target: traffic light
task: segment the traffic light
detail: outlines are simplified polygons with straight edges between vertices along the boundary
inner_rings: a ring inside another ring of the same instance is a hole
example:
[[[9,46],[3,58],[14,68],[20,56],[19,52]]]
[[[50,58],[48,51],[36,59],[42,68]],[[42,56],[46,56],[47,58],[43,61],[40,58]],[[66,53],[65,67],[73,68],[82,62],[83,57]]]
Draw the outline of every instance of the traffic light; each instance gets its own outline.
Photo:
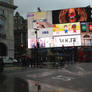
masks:
[[[23,49],[24,45],[25,44],[20,44],[20,48],[21,46]]]

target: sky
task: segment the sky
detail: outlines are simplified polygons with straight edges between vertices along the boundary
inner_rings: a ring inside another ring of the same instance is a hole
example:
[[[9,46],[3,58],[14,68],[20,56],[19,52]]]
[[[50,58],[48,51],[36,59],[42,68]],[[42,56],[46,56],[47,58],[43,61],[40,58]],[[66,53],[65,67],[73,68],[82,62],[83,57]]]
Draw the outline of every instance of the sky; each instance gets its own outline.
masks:
[[[61,9],[74,8],[81,7],[85,7],[89,5],[91,5],[92,7],[92,0],[14,0],[14,6],[15,4],[18,8],[14,11],[16,12],[17,10],[20,14],[22,16],[26,19],[27,18],[27,14],[30,12],[37,12],[37,8],[40,7],[41,10],[44,11],[54,10]]]

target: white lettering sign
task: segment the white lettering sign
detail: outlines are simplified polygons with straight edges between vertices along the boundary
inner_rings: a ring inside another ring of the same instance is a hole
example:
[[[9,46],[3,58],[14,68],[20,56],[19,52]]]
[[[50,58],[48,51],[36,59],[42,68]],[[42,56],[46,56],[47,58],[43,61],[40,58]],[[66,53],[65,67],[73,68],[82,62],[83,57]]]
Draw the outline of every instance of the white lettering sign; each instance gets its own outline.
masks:
[[[66,46],[81,46],[81,36],[79,35],[74,35],[72,36],[66,36],[54,37],[54,46],[57,47],[62,47],[63,45]]]

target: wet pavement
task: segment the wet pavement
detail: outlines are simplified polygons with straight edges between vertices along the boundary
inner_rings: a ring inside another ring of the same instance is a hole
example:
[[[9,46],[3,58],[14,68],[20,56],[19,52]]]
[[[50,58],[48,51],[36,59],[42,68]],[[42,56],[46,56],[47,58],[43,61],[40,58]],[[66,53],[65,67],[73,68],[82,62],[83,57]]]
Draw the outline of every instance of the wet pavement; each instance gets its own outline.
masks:
[[[38,68],[29,68],[31,67],[24,69],[26,68],[21,67],[15,68],[12,67],[9,71],[9,69],[4,71],[3,74],[4,75],[9,77],[7,77],[8,83],[11,79],[15,78],[14,79],[18,78],[22,79],[28,83],[28,92],[91,92],[92,90],[92,86],[91,88],[92,82],[92,63],[76,63],[78,64],[70,65],[64,68],[54,69]],[[14,92],[19,92],[17,91],[11,91]],[[6,90],[5,92],[7,92]],[[25,92],[24,90],[23,92]]]

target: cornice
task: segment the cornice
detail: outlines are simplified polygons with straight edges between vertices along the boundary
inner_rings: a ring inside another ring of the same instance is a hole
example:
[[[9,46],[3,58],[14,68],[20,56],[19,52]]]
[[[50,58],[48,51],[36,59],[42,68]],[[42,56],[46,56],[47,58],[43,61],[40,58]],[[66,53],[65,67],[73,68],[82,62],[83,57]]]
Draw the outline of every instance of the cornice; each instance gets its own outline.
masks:
[[[1,6],[12,9],[16,9],[18,7],[11,4],[5,3],[7,2],[0,1],[0,6]]]

